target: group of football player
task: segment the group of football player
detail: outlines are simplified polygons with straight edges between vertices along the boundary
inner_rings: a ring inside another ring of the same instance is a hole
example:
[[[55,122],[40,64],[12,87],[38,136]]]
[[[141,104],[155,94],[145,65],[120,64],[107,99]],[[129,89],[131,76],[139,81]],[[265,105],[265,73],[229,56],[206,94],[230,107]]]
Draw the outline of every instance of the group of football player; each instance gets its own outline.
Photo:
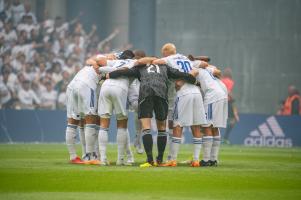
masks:
[[[226,86],[220,81],[221,71],[209,63],[210,59],[205,56],[195,57],[191,55],[187,56],[177,53],[175,44],[169,43],[163,45],[161,50],[162,58],[147,57],[142,50],[127,50],[118,54],[114,53],[94,56],[87,60],[85,66],[76,75],[67,87],[67,114],[68,122],[66,130],[66,142],[70,156],[70,162],[76,164],[83,164],[110,165],[107,153],[108,136],[111,117],[114,115],[117,121],[117,131],[116,138],[118,155],[116,165],[134,165],[134,158],[130,145],[130,135],[128,129],[128,112],[132,110],[135,114],[136,137],[134,145],[138,153],[146,152],[146,163],[142,163],[139,167],[151,167],[155,166],[170,167],[177,167],[177,157],[182,139],[183,127],[190,127],[193,137],[193,155],[189,163],[191,167],[218,166],[218,156],[221,140],[219,128],[225,128],[228,114],[228,96]],[[157,137],[156,141],[158,155],[153,158],[153,137],[151,133],[151,120],[156,119],[157,130]],[[82,159],[77,155],[75,146],[77,129],[78,127],[82,149]],[[167,160],[163,162],[164,152],[168,142],[169,148]],[[203,154],[201,160],[199,159],[201,150]]]

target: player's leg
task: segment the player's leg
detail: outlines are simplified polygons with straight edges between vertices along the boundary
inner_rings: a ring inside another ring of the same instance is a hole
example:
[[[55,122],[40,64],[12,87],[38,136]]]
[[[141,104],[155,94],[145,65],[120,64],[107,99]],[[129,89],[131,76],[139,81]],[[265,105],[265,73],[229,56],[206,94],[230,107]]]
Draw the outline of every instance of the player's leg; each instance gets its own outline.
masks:
[[[78,93],[72,88],[67,88],[66,94],[67,96],[67,119],[68,119],[65,133],[66,141],[67,148],[70,156],[70,162],[73,163],[77,164],[81,164],[84,162],[77,156],[76,151],[76,146],[75,148],[76,139],[76,131],[79,123],[80,117],[78,110]]]
[[[131,149],[131,142],[130,133],[128,129],[127,130],[127,136],[126,149],[125,149],[127,157],[127,160],[125,164],[130,165],[132,165],[134,162],[134,156]],[[135,116],[134,115],[134,120],[136,120],[137,116],[135,115],[136,113],[137,107],[135,110],[131,104],[131,102],[127,102],[129,103],[129,107],[128,112],[133,111]]]
[[[128,136],[129,138],[127,127],[127,112],[128,114],[127,107],[127,97],[128,91],[118,87],[114,87],[114,89],[112,92],[112,100],[113,106],[117,121],[117,140],[118,156],[116,164],[121,165],[126,164],[125,161],[124,156],[126,152],[126,148],[128,141]]]
[[[169,145],[169,149],[167,159],[167,161],[171,160],[171,149],[170,151],[171,146],[171,142],[173,134],[173,114],[174,110],[175,109],[170,109],[171,106],[169,106],[168,115],[168,119],[167,128],[166,128],[168,136],[167,141],[167,142]],[[172,107],[172,108],[174,107],[174,103]]]
[[[152,151],[153,147],[153,139],[151,133],[151,119],[153,115],[153,109],[154,105],[153,98],[154,97],[150,96],[144,99],[139,102],[138,115],[139,120],[140,118],[142,129],[142,140],[145,152],[146,152],[147,158],[147,163],[140,165],[140,167],[149,167],[154,165],[153,155]]]
[[[132,152],[131,147],[130,134],[128,128],[127,131],[127,140],[126,149],[127,159],[126,163],[127,165],[131,165],[135,162],[133,153]]]
[[[213,143],[213,136],[212,125],[209,125],[209,127],[203,127],[204,131],[204,135],[202,140],[203,148],[203,158],[200,162],[200,165],[203,166],[210,166],[211,161],[210,160],[210,156]]]
[[[130,84],[128,92],[128,97],[130,108],[134,113],[135,130],[136,136],[135,134],[134,146],[138,154],[142,154],[143,152],[142,142],[141,131],[141,126],[140,121],[138,118],[138,99],[139,95],[140,83],[138,79],[136,79]]]
[[[135,138],[134,145],[135,148],[137,153],[139,154],[143,154],[144,151],[142,145],[141,129],[141,123],[137,116],[136,112],[135,115],[135,124],[136,134]]]
[[[213,116],[213,112],[212,107],[213,109],[212,103],[208,104],[209,103],[205,103],[204,106],[207,123],[206,125],[203,125],[204,132],[203,141],[202,140],[203,146],[203,158],[200,162],[200,165],[203,166],[210,166],[210,155],[213,142],[213,135],[212,130],[213,120],[212,122]]]
[[[99,116],[95,116],[96,120],[95,118],[95,130],[96,134],[95,143],[95,148],[94,152],[95,154],[94,156],[99,160],[100,160],[99,149],[99,145],[98,138],[100,127],[100,118]]]
[[[102,115],[100,118],[100,127],[98,136],[99,148],[99,152],[101,165],[109,165],[109,162],[107,158],[107,153],[108,135],[110,121],[110,117],[108,116]]]
[[[140,118],[140,119],[142,126],[142,140],[145,152],[146,152],[147,158],[147,163],[150,165],[147,165],[147,166],[155,164],[154,163],[152,150],[153,148],[153,140],[151,132],[151,118]],[[143,165],[141,165],[139,166],[143,167]]]
[[[96,91],[90,88],[90,90],[87,90],[83,91],[83,98],[85,102],[85,131],[86,147],[86,151],[88,160],[87,164],[99,164],[99,160],[98,162],[97,157],[95,150],[95,147],[97,139],[98,132],[96,132],[96,117],[97,119],[96,110],[97,106],[96,101]],[[89,98],[86,97],[88,96]]]
[[[168,135],[166,131],[166,121],[168,113],[168,103],[165,99],[158,97],[154,97],[154,109],[157,125],[158,134],[157,135],[157,145],[158,155],[156,160],[158,165],[161,165],[163,161],[164,152],[166,147],[167,141],[167,135]]]
[[[108,135],[110,120],[111,114],[112,116],[113,106],[110,95],[110,90],[112,89],[105,87],[101,87],[98,103],[98,114],[100,117],[100,127],[98,137],[99,146],[99,150],[101,165],[108,165],[109,163],[107,159],[107,151]]]
[[[228,111],[227,99],[226,99],[215,102],[213,105],[213,127],[212,131],[213,135],[213,143],[212,145],[210,157],[212,167],[213,166],[217,166],[218,160],[219,148],[220,150],[221,137],[220,132],[218,127],[220,127],[225,128],[226,126],[227,121]]]
[[[199,165],[199,157],[201,149],[202,143],[202,138],[201,129],[200,125],[193,125],[195,126],[191,126],[191,130],[193,135],[193,144],[194,146],[193,159],[191,163],[191,166],[194,167],[198,167]]]
[[[193,143],[194,147],[193,160],[191,163],[191,166],[194,167],[198,167],[199,165],[199,157],[202,146],[202,140],[201,125],[207,123],[204,107],[202,95],[200,94],[193,94],[192,96],[193,100],[191,104],[190,105],[192,109],[191,116],[193,117],[192,122],[193,126],[192,124],[191,128],[193,136]]]
[[[70,163],[78,164],[82,164],[84,162],[77,156],[76,152],[76,148],[75,146],[76,140],[76,132],[79,122],[80,121],[75,119],[69,118],[68,117],[68,122],[66,130],[66,143],[70,157]]]
[[[117,143],[118,153],[117,160],[116,164],[119,165],[123,165],[124,163],[124,158],[126,147],[128,140],[127,122],[127,118],[121,119],[123,118],[119,118],[118,120],[117,118]]]
[[[98,132],[97,134],[95,127],[96,122],[96,118],[95,115],[87,115],[85,118],[85,122],[86,122],[85,126],[85,130],[86,148],[86,159],[85,159],[87,164],[99,164],[96,154],[95,149],[96,141]]]
[[[82,148],[82,158],[84,158],[86,154],[86,147],[85,132],[84,133],[85,120],[83,119],[81,119],[79,123],[79,135]]]
[[[167,162],[162,166],[177,166],[177,161],[176,163],[178,153],[180,146],[182,138],[182,131],[183,127],[180,122],[179,119],[180,113],[184,110],[179,107],[179,104],[181,104],[180,97],[177,97],[175,101],[174,107],[173,118],[173,132],[170,143],[169,154]]]
[[[213,142],[210,155],[211,165],[212,166],[217,166],[218,162],[218,156],[221,142],[221,138],[219,128],[213,128]]]
[[[156,159],[157,164],[159,165],[163,163],[163,158],[167,142],[167,135],[168,135],[166,131],[166,120],[157,120],[157,126],[158,130],[157,139],[157,147],[158,155]]]
[[[96,134],[95,145],[95,149],[94,151],[98,160],[100,160],[99,149],[99,145],[98,138],[100,127],[100,117],[98,115],[98,104],[99,96],[100,92],[101,84],[98,84],[96,90],[96,95],[95,100],[96,104],[95,109],[95,130]]]

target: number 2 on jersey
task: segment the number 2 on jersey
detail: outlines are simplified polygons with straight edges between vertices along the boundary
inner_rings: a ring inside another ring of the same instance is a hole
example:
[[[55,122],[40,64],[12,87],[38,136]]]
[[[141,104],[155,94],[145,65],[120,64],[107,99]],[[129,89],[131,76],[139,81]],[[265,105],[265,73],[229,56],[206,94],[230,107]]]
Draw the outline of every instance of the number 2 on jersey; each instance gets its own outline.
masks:
[[[147,68],[147,72],[150,73],[160,73],[160,67],[159,69],[158,65],[151,65]]]
[[[177,63],[177,65],[180,65],[182,69],[185,73],[189,73],[187,72],[191,71],[192,68],[189,62],[190,61],[184,61],[178,60]]]

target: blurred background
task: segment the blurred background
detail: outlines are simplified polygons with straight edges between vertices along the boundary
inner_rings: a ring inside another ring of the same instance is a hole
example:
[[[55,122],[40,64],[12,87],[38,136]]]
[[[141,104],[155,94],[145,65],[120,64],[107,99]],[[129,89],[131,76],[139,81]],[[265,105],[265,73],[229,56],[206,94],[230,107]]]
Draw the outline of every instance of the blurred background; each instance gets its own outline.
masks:
[[[291,95],[298,94],[301,86],[301,0],[254,0],[250,1],[232,0],[58,0],[0,0],[0,103],[1,109],[42,109],[46,110],[65,109],[65,92],[67,84],[77,71],[83,67],[86,58],[99,53],[117,52],[127,49],[144,49],[148,55],[160,56],[160,49],[165,42],[173,42],[177,47],[177,51],[182,54],[205,55],[211,58],[211,63],[222,69],[225,76],[231,79],[230,92],[240,113],[251,113],[271,115],[282,112],[284,100]]]
[[[70,67],[76,63],[81,67],[85,58],[97,52],[117,51],[128,48],[145,50],[147,54],[160,56],[160,47],[167,42],[172,42],[176,44],[178,51],[184,54],[207,55],[212,58],[211,63],[223,69],[229,66],[232,70],[232,75],[235,82],[234,92],[240,112],[249,113],[263,113],[272,114],[277,112],[282,100],[286,99],[288,86],[292,84],[300,89],[301,83],[301,0],[264,0],[243,1],[235,0],[134,0],[33,0],[28,1],[10,0],[1,0],[1,61],[1,72],[9,65],[12,72],[20,76],[20,70],[24,68],[24,71],[39,71],[40,65],[46,64],[46,71],[52,74]],[[22,46],[19,37],[23,37],[24,44],[40,44],[29,50],[22,47],[20,53],[16,50],[10,53],[4,49],[13,51],[16,45]],[[17,66],[23,58],[21,53],[25,54],[25,65],[31,65],[26,67]],[[7,33],[3,35],[6,25],[10,27]],[[54,87],[58,81],[52,79]],[[44,51],[50,54],[43,56]],[[70,70],[68,76],[72,75],[72,70]],[[58,86],[55,90],[59,93]],[[40,62],[39,57],[43,57]],[[47,62],[42,62],[45,58]]]

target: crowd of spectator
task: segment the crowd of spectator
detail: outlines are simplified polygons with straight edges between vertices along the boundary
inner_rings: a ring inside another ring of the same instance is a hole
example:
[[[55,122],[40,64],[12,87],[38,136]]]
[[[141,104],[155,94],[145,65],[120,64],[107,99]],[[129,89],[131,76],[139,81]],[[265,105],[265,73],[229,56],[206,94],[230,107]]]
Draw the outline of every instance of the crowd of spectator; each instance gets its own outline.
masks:
[[[58,16],[53,19],[49,17],[45,10],[43,19],[38,19],[32,10],[29,2],[20,3],[20,0],[0,0],[0,105],[0,109],[33,109],[37,108],[42,109],[65,109],[66,88],[69,81],[83,66],[86,58],[99,53],[107,53],[111,51],[110,41],[120,32],[117,28],[106,38],[100,41],[96,25],[92,25],[88,33],[84,30],[83,25],[80,21],[80,16],[69,22],[64,21],[63,18]]]

